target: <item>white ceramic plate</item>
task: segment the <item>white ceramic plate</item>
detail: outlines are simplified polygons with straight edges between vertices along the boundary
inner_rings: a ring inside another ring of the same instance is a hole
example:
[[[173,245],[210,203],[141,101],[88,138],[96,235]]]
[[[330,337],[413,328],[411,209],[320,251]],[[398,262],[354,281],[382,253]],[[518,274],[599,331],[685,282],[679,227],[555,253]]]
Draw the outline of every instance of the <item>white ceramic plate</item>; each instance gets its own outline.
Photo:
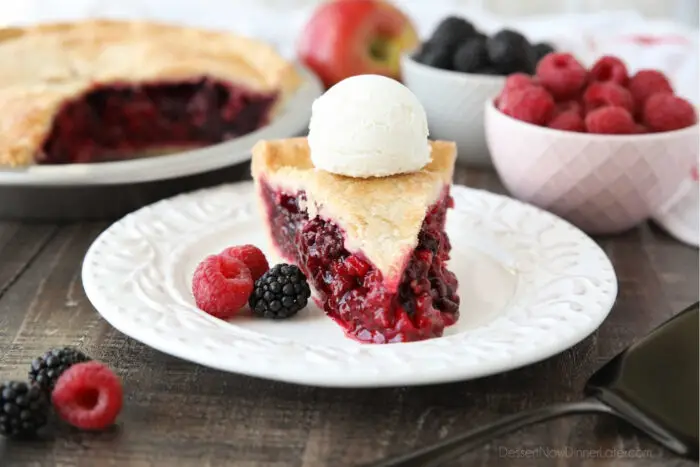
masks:
[[[338,326],[312,305],[287,321],[270,321],[249,317],[220,321],[196,309],[189,285],[198,261],[231,245],[253,243],[265,248],[263,226],[257,211],[251,182],[202,190],[165,200],[138,210],[111,226],[97,238],[85,257],[82,277],[87,296],[102,316],[120,331],[160,351],[213,368],[282,381],[321,386],[362,387],[426,384],[475,378],[530,364],[565,350],[593,332],[608,314],[617,295],[617,282],[613,268],[603,251],[581,231],[551,214],[506,197],[460,186],[454,186],[455,209],[449,213],[447,229],[453,244],[451,267],[459,278],[460,319],[443,337],[420,342],[382,345],[359,344],[345,337]]]
[[[146,182],[198,174],[237,164],[250,158],[250,148],[260,139],[284,138],[300,134],[307,128],[313,101],[323,93],[323,87],[317,77],[302,65],[296,64],[297,68],[303,79],[303,84],[290,99],[280,113],[267,125],[251,133],[227,142],[195,150],[168,155],[123,161],[88,164],[47,165],[0,169],[0,185],[35,186],[96,185]]]

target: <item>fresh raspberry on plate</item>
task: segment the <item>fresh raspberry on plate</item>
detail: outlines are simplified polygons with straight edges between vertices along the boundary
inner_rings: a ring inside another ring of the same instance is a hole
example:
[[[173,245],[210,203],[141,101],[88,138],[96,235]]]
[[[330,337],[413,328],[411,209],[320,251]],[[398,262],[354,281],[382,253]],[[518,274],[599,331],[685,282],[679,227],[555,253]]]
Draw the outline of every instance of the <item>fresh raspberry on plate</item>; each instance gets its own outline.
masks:
[[[696,112],[692,105],[684,99],[666,92],[660,92],[649,97],[645,103],[642,115],[644,124],[651,130],[657,132],[672,131],[688,127],[694,124],[697,120]]]
[[[588,114],[585,119],[586,128],[589,133],[610,134],[631,134],[636,132],[636,125],[629,111],[623,107],[613,106],[606,106],[594,110]]]
[[[123,399],[123,390],[119,378],[105,365],[97,361],[90,361],[73,365],[59,377],[51,395],[54,408],[61,419],[74,426],[86,430],[97,430],[105,428],[113,424],[122,409]]]
[[[249,269],[243,262],[227,255],[211,255],[203,260],[196,269],[192,280],[192,290],[197,307],[203,311],[217,318],[224,319],[234,316],[239,310],[245,306],[252,291],[254,282]]]
[[[623,107],[633,114],[634,110],[634,102],[632,96],[628,90],[621,86],[611,81],[605,82],[595,82],[589,85],[584,93],[583,98],[586,114],[598,108],[608,106],[616,106]]]
[[[660,92],[665,92],[671,94],[674,92],[670,83],[664,74],[656,70],[645,69],[637,72],[630,80],[628,85],[628,89],[634,100],[638,112],[642,112],[646,100],[653,94]]]
[[[551,96],[544,88],[532,86],[509,92],[505,99],[501,101],[499,108],[503,113],[519,120],[538,125],[545,125],[553,115],[555,107],[555,103]]]
[[[264,254],[260,249],[253,245],[248,244],[246,245],[236,246],[230,247],[221,252],[221,255],[230,256],[243,262],[249,268],[253,281],[254,281],[261,277],[269,268],[268,262]]]
[[[548,125],[549,128],[566,131],[581,132],[585,132],[586,130],[583,118],[577,112],[571,111],[561,113],[552,118]]]
[[[586,70],[571,54],[565,53],[551,53],[541,59],[536,68],[536,75],[540,83],[549,90],[553,97],[558,101],[572,98],[577,95],[584,86],[587,79],[587,74]]]
[[[589,79],[593,82],[612,82],[622,86],[626,86],[629,80],[628,72],[626,66],[619,58],[612,56],[603,56],[593,65],[589,73]]]

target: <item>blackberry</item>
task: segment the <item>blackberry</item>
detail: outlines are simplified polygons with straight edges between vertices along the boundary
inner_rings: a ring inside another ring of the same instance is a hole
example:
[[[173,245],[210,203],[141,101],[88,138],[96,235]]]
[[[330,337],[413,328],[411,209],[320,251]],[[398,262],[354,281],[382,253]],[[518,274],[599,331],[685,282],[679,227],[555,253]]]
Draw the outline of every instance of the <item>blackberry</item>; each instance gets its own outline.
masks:
[[[29,378],[30,382],[35,383],[44,389],[50,392],[61,374],[74,364],[91,360],[87,355],[77,349],[69,347],[51,349],[40,357],[36,358],[32,363],[29,373]]]
[[[532,48],[536,63],[540,61],[543,57],[550,53],[555,52],[555,48],[550,44],[545,42],[541,42],[533,45]]]
[[[475,27],[469,22],[462,18],[454,16],[448,16],[439,23],[430,38],[430,42],[440,47],[438,48],[446,49],[447,53],[452,55],[461,44],[477,33]]]
[[[39,386],[16,381],[12,381],[0,384],[0,435],[8,437],[27,437],[33,435],[47,423],[48,414],[50,406],[47,395]]]
[[[508,29],[505,29],[492,36],[487,41],[487,49],[490,60],[499,71],[504,74],[509,74],[519,72],[530,74],[534,72],[536,63],[534,51],[532,47],[526,38],[522,34]]]
[[[428,42],[425,42],[421,43],[419,48],[413,53],[412,58],[416,61],[421,62],[423,61],[423,57],[431,48],[431,44]]]
[[[462,44],[457,50],[453,58],[453,64],[455,70],[467,73],[474,73],[478,70],[489,66],[490,62],[486,48],[486,39],[478,36],[477,36]]]
[[[306,277],[297,266],[285,264],[278,264],[269,270],[255,282],[254,289],[249,299],[249,304],[253,313],[261,317],[273,319],[285,319],[290,317],[306,306],[311,293]]]
[[[453,54],[447,49],[428,42],[424,44],[418,53],[415,58],[417,62],[436,68],[448,70],[452,70],[453,58]]]

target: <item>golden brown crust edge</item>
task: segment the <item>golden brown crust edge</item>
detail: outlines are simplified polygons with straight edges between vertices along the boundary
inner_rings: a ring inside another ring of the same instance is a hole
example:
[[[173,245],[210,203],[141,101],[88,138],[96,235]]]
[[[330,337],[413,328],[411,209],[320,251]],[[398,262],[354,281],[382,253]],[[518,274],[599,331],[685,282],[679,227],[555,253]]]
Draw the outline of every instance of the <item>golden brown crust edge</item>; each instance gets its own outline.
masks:
[[[431,141],[432,162],[419,172],[380,178],[360,179],[338,176],[314,169],[310,159],[307,138],[258,142],[253,149],[251,170],[256,184],[263,178],[274,186],[289,192],[306,191],[307,208],[311,217],[318,215],[330,219],[346,232],[345,246],[350,252],[361,251],[383,274],[386,280],[398,280],[405,266],[405,261],[417,245],[418,235],[428,208],[438,200],[446,186],[451,183],[456,155],[456,144],[445,141]]]
[[[253,177],[262,172],[273,173],[286,168],[292,168],[300,170],[308,170],[314,167],[310,157],[310,150],[306,136],[293,138],[274,140],[262,140],[256,143],[252,150],[252,161],[251,170]],[[446,184],[452,181],[457,151],[455,142],[436,140],[430,141],[432,161],[418,173],[431,173],[440,176]],[[402,177],[413,177],[415,173],[390,177],[362,179],[338,176],[327,174],[335,178],[351,180],[355,184],[361,184],[366,183],[371,184],[389,180],[393,183]]]
[[[36,153],[50,129],[54,116],[64,101],[82,94],[97,83],[181,79],[204,74],[244,85],[254,90],[265,91],[278,90],[280,95],[272,111],[273,116],[301,84],[302,79],[292,63],[286,60],[271,46],[263,42],[231,33],[145,21],[88,20],[75,22],[51,23],[25,27],[0,28],[0,107],[5,115],[0,120],[0,165],[23,166],[32,164]],[[113,47],[105,49],[104,44],[109,44]]]

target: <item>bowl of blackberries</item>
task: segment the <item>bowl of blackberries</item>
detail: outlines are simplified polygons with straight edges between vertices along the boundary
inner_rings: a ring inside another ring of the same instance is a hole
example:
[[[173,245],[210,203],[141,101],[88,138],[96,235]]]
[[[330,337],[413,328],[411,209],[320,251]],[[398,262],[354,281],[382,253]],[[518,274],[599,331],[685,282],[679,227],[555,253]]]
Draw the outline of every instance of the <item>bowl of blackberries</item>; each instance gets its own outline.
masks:
[[[402,81],[418,98],[425,108],[429,122],[431,138],[452,140],[457,143],[460,162],[472,165],[491,166],[484,134],[483,117],[484,102],[495,97],[503,86],[506,76],[515,73],[533,73],[540,58],[555,50],[549,43],[532,44],[523,34],[511,29],[503,29],[490,35],[484,34],[465,18],[450,16],[441,21],[427,40],[423,41],[418,49],[402,57]]]

